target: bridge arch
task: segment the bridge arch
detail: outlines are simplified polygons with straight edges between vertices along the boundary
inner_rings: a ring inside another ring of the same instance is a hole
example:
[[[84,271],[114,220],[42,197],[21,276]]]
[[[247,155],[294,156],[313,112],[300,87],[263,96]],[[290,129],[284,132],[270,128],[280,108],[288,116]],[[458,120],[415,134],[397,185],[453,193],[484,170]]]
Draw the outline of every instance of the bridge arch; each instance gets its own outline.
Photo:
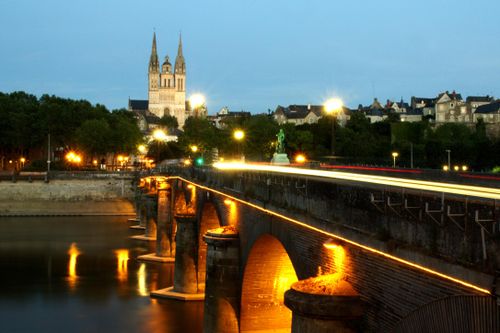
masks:
[[[291,284],[297,281],[297,274],[290,258],[285,248],[277,238],[269,234],[263,234],[256,240],[251,249],[246,262],[243,275],[241,297],[240,328],[240,332],[257,331],[261,330],[266,331],[270,330],[278,332],[282,331],[290,332],[292,313],[284,304],[284,292],[290,288]]]

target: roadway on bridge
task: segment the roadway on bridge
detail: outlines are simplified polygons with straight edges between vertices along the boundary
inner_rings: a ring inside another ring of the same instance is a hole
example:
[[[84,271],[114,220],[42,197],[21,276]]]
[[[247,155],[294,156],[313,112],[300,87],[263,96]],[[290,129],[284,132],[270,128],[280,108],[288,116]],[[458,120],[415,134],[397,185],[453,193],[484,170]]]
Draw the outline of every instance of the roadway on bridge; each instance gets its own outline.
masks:
[[[455,184],[440,182],[418,180],[395,177],[380,176],[346,172],[332,171],[283,166],[233,162],[220,162],[214,163],[214,167],[221,170],[236,171],[249,171],[266,172],[284,175],[293,175],[320,178],[329,179],[345,180],[360,183],[365,183],[428,191],[442,193],[446,193],[458,195],[500,200],[500,189],[487,187]]]

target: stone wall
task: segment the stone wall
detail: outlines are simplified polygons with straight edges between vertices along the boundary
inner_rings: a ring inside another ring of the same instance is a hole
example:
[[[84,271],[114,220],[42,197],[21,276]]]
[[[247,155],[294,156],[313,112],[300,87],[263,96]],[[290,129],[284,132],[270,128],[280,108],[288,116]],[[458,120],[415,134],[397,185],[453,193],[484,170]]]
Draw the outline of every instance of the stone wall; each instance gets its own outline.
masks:
[[[0,202],[13,201],[20,201],[29,202],[30,200],[43,201],[78,201],[93,200],[97,201],[114,200],[125,198],[128,199],[133,199],[133,187],[131,179],[124,179],[111,178],[107,179],[79,179],[51,180],[48,184],[41,181],[35,181],[31,183],[26,181],[19,181],[15,183],[8,181],[0,181]]]

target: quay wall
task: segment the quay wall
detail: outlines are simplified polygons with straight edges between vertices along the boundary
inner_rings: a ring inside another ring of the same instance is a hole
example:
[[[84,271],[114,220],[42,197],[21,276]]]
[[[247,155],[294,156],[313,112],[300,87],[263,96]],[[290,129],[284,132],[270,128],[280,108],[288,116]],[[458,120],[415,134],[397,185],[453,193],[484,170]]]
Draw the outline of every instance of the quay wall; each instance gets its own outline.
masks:
[[[62,215],[130,215],[135,214],[133,206],[131,202],[134,195],[132,177],[102,177],[98,178],[68,177],[60,177],[56,179],[51,179],[49,183],[39,180],[31,182],[25,181],[0,181],[0,216]]]

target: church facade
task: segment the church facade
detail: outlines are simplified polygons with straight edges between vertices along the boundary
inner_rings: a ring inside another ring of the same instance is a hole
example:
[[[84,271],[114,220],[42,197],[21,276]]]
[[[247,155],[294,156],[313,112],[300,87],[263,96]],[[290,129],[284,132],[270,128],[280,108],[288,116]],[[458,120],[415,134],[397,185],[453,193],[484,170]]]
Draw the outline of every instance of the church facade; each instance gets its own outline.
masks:
[[[176,118],[180,129],[184,126],[185,121],[191,114],[190,108],[186,100],[186,64],[183,54],[181,37],[179,37],[179,43],[174,65],[172,66],[169,56],[166,55],[162,64],[160,65],[157,48],[156,35],[154,32],[151,52],[148,69],[148,100],[129,100],[129,110],[138,113],[160,118],[167,114]],[[135,106],[140,104],[140,108]]]

